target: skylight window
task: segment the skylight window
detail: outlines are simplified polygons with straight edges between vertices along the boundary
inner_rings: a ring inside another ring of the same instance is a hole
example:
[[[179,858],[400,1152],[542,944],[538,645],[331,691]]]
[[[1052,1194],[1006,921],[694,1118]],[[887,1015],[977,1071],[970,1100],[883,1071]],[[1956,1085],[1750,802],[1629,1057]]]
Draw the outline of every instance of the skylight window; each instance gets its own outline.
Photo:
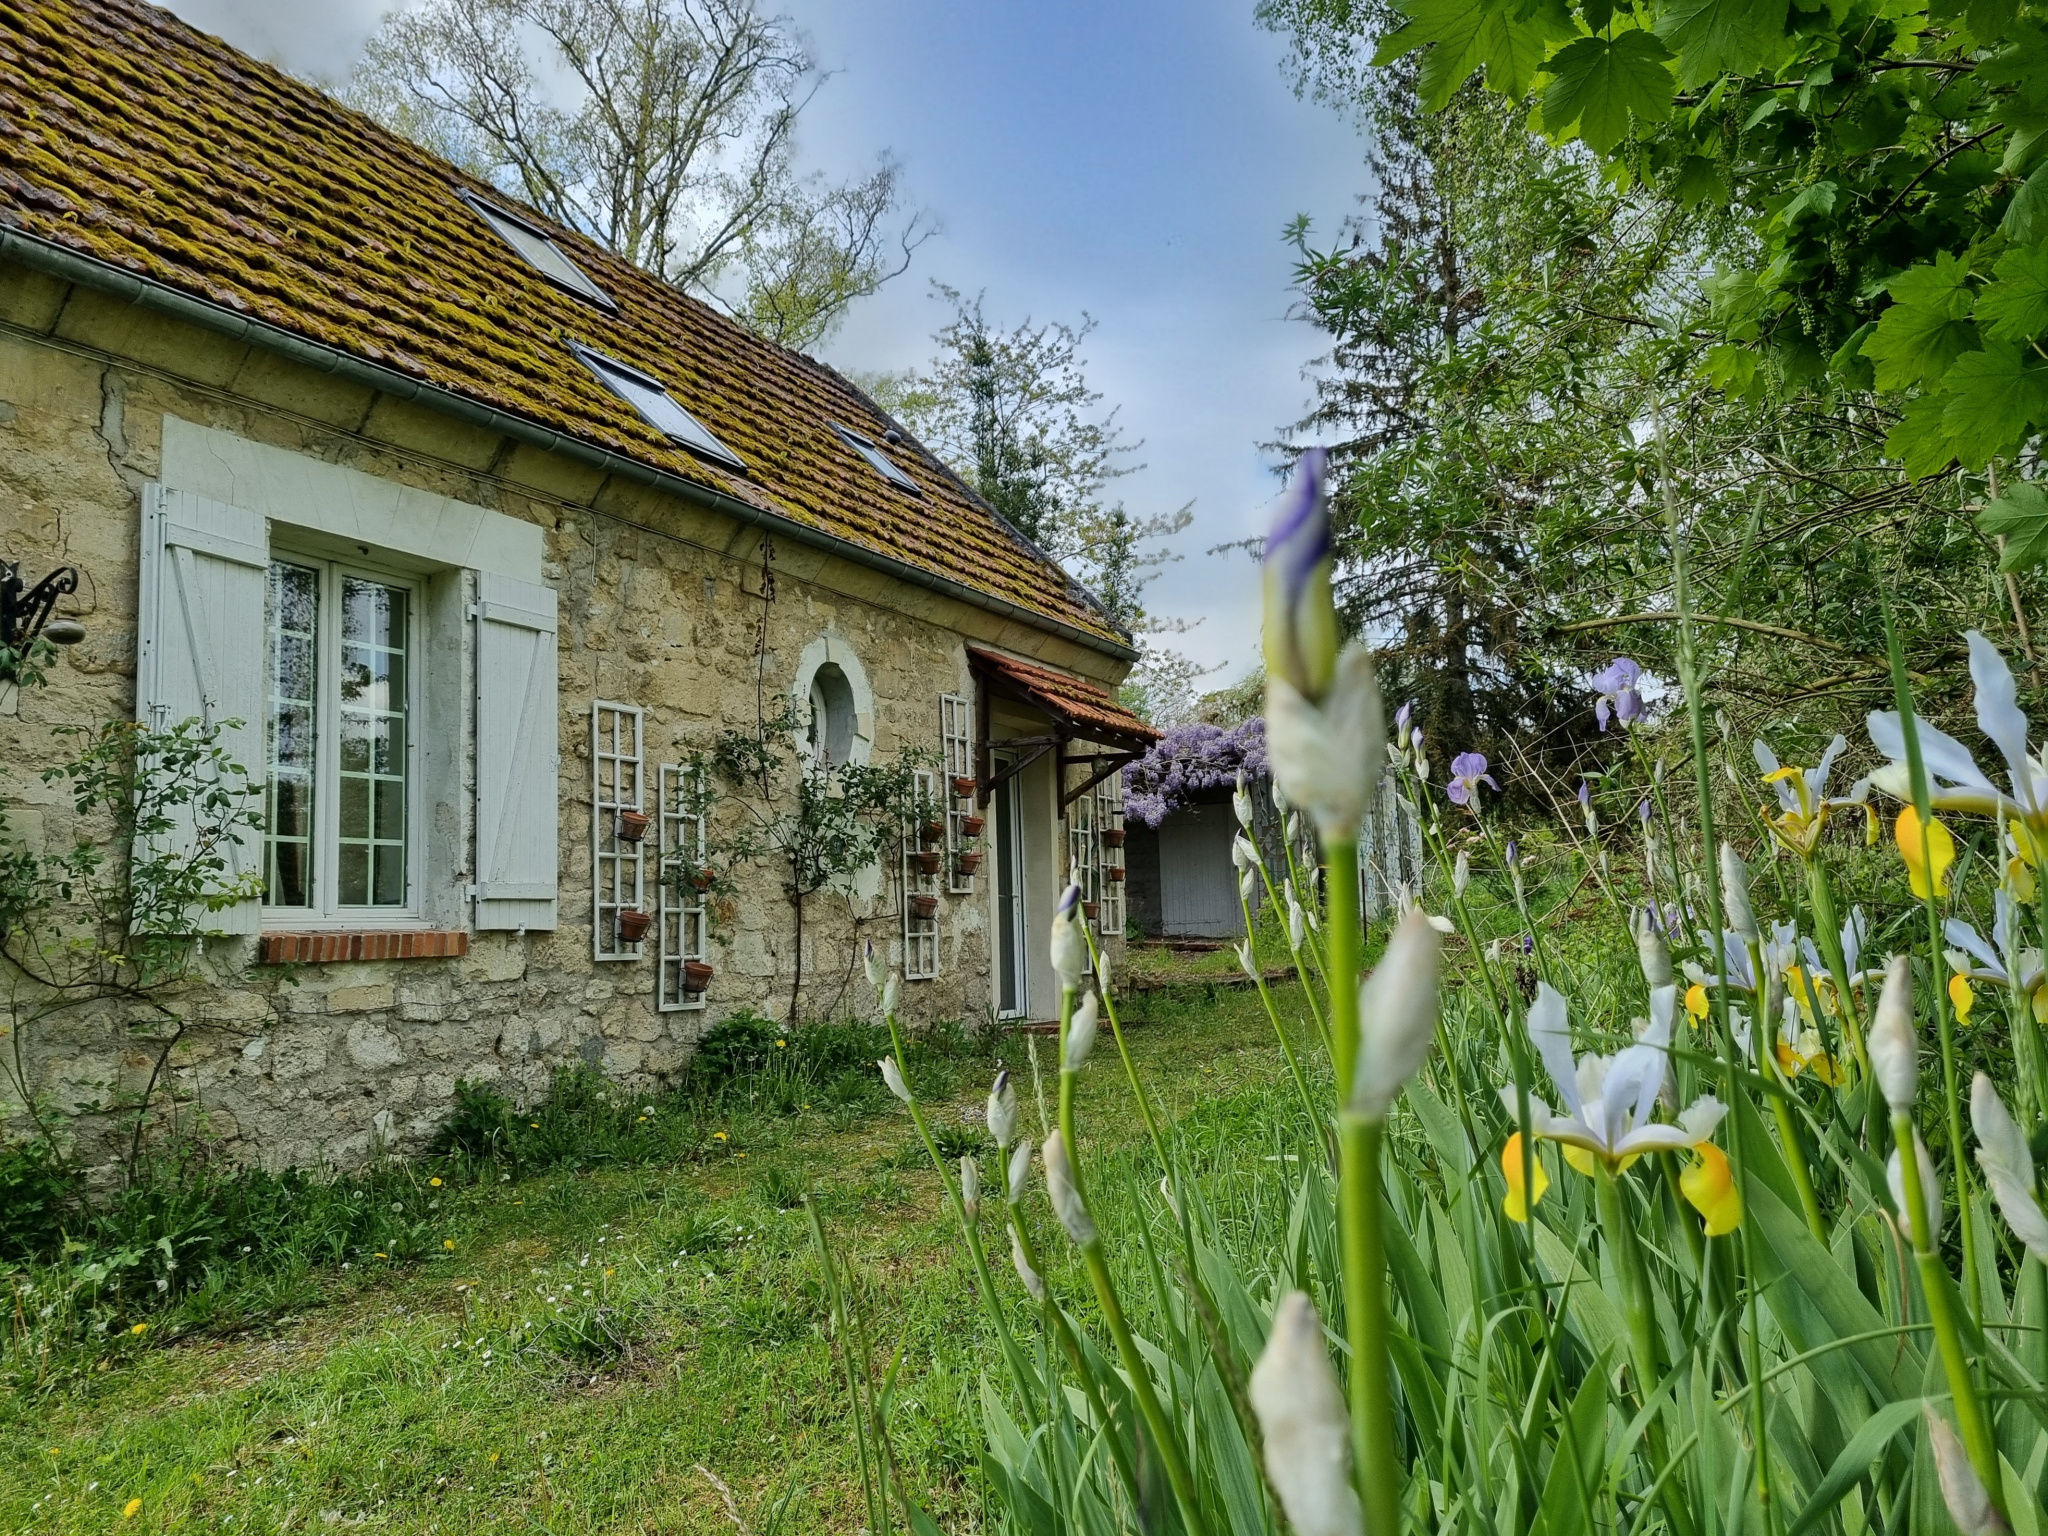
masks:
[[[547,233],[521,218],[462,190],[458,195],[502,238],[532,266],[557,285],[608,310],[615,310],[616,306],[609,296],[558,247]]]
[[[881,448],[868,438],[835,422],[832,429],[888,482],[913,494],[922,495],[920,486],[894,463]]]
[[[658,379],[573,341],[569,344],[576,357],[604,383],[651,425],[695,453],[735,469],[745,469],[745,463],[669,395]]]

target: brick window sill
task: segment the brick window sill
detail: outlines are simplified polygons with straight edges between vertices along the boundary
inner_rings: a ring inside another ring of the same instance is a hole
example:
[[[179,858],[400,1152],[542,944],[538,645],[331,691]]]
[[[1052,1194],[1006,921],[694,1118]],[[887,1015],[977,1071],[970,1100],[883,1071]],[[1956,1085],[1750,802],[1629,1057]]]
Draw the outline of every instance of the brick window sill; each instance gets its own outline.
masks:
[[[260,934],[258,959],[261,964],[324,963],[464,957],[470,952],[470,934],[465,930],[406,930],[267,932]]]

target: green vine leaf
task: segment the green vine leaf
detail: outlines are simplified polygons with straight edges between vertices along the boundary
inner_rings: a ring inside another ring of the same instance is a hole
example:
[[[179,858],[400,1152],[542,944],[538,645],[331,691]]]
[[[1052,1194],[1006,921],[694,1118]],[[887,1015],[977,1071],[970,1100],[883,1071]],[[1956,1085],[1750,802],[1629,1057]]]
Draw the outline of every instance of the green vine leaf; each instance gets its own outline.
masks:
[[[1980,345],[1975,326],[1969,319],[1974,299],[1964,262],[1944,251],[1929,265],[1916,266],[1894,278],[1888,288],[1895,303],[1883,313],[1874,333],[1864,342],[1861,354],[1875,364],[1877,388],[1885,391],[1936,385],[1958,357]]]
[[[1545,130],[1557,136],[1576,125],[1579,136],[1593,152],[1604,155],[1627,135],[1632,120],[1649,123],[1668,119],[1676,86],[1666,61],[1671,53],[1653,33],[1631,29],[1614,38],[1584,37],[1560,50],[1549,62],[1552,79],[1541,100]]]
[[[1977,517],[1977,527],[1988,536],[2005,540],[1999,569],[2009,572],[2025,571],[2048,563],[2048,496],[2038,484],[2023,481],[2011,485],[2005,494],[1985,507]]]

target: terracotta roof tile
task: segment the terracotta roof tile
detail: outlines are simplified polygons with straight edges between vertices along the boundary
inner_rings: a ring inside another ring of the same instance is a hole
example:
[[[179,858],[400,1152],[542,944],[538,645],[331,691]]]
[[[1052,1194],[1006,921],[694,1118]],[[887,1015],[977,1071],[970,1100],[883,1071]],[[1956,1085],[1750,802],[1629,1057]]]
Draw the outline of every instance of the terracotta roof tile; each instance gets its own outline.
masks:
[[[138,0],[0,0],[0,223],[685,479],[1117,644],[1124,640],[1083,591],[912,441],[887,449],[923,491],[920,499],[892,487],[830,429],[835,420],[880,441],[894,423],[830,367],[774,345],[305,85]],[[646,424],[571,356],[570,337],[650,373],[750,467],[744,476],[702,462]],[[564,292],[531,267],[456,195],[465,188],[535,222],[617,302],[616,315]]]
[[[1104,685],[1048,669],[1002,653],[969,647],[970,663],[988,677],[999,690],[1032,704],[1090,738],[1111,745],[1129,745],[1141,748],[1159,739],[1163,733],[1120,703]]]

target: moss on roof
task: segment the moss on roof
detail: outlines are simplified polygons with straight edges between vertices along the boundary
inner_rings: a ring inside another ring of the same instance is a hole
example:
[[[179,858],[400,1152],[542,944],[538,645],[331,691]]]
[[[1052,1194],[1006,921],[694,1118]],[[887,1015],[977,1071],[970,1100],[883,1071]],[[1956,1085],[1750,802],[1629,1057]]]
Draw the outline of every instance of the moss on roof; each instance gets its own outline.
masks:
[[[894,424],[833,369],[773,344],[304,84],[137,0],[0,0],[0,221],[50,242],[566,434],[1111,641],[1124,641],[1081,589],[911,441],[886,450],[923,491],[921,499],[892,487],[830,428],[835,420],[881,441]],[[734,474],[698,459],[646,424],[581,365],[564,343],[573,338],[649,373],[750,467]],[[617,302],[616,315],[570,295],[532,268],[456,195],[462,188],[504,205],[540,227]]]

